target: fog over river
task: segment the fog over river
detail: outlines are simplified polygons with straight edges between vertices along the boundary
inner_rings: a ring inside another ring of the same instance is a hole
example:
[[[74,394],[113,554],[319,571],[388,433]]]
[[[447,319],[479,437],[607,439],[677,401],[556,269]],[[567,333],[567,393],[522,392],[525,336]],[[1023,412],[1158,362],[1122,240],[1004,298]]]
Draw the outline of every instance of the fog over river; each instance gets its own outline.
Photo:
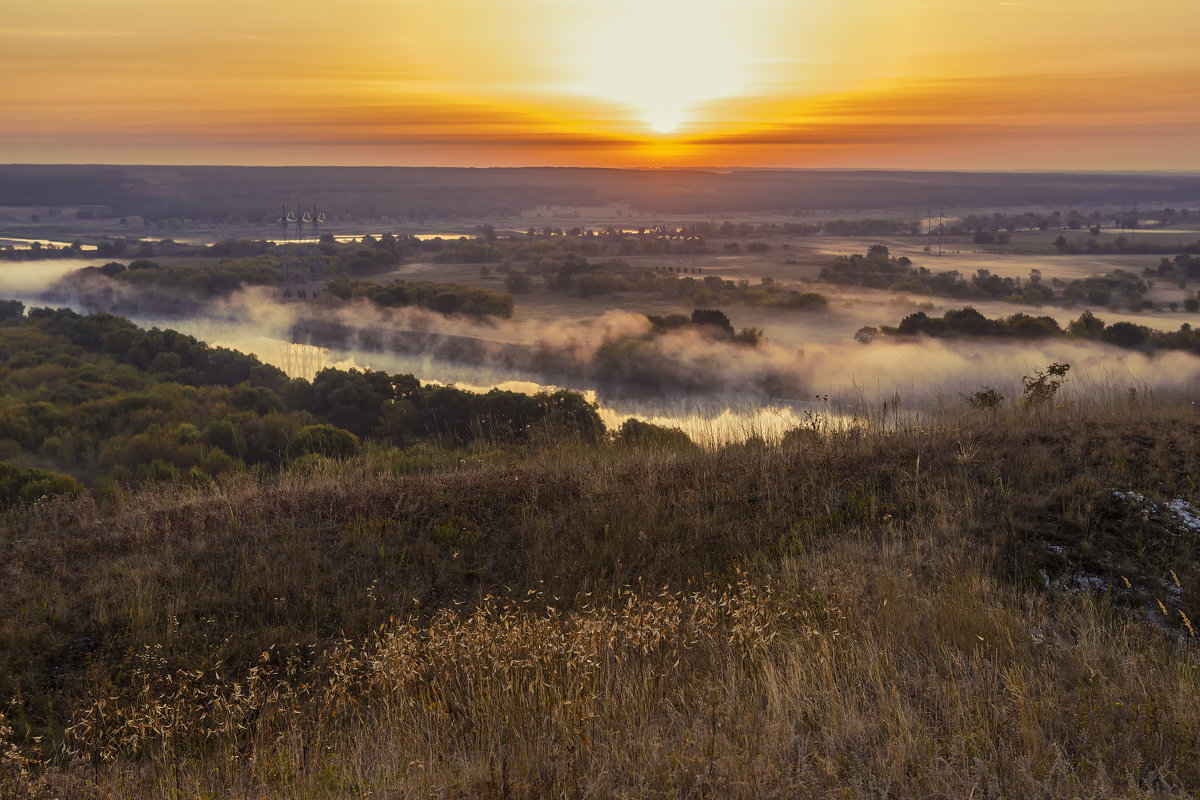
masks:
[[[412,374],[421,380],[478,391],[496,388],[530,393],[561,388],[579,391],[598,404],[605,423],[613,428],[629,417],[681,428],[696,441],[714,443],[758,435],[773,440],[789,429],[868,416],[877,421],[890,414],[964,406],[964,395],[989,385],[1009,397],[1020,396],[1022,377],[1057,361],[1072,365],[1066,389],[1079,394],[1127,398],[1130,389],[1189,402],[1200,388],[1200,357],[1176,350],[1149,354],[1081,340],[1006,341],[913,339],[858,344],[852,334],[862,324],[895,324],[913,302],[869,292],[851,294],[832,292],[830,311],[806,314],[757,314],[753,309],[727,308],[735,326],[759,325],[768,339],[755,347],[731,346],[688,331],[646,338],[650,326],[644,314],[615,310],[525,307],[519,299],[512,319],[493,323],[446,317],[412,308],[381,312],[364,303],[321,314],[354,334],[338,347],[294,343],[296,322],[313,314],[313,303],[279,301],[269,290],[253,289],[191,315],[173,317],[127,314],[137,325],[178,329],[210,344],[251,353],[296,377],[310,378],[324,367],[371,369]],[[82,264],[76,261],[0,262],[0,297],[13,297],[33,306],[49,304],[38,295],[63,274]],[[621,340],[640,342],[641,383],[625,384],[610,371],[605,381],[594,380],[589,372],[544,365],[595,364]],[[398,351],[386,342],[406,336],[421,341],[471,341],[483,356],[465,360],[435,346],[424,352]],[[674,389],[646,391],[645,375],[669,372]],[[1019,309],[978,306],[986,314],[1013,313]],[[95,310],[73,301],[77,311]],[[509,354],[504,358],[488,358],[490,352]],[[930,314],[949,306],[943,301]]]

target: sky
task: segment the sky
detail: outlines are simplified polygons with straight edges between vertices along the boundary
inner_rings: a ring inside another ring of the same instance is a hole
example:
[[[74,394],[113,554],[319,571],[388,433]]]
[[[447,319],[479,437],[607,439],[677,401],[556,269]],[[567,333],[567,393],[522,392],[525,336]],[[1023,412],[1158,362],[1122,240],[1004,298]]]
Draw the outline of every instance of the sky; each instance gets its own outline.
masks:
[[[13,0],[0,17],[0,68],[6,77],[0,126],[0,163],[689,167],[693,166],[918,168],[931,169],[1200,170],[1200,0],[924,0],[605,0],[342,0],[336,3],[211,0],[198,4],[140,0]]]

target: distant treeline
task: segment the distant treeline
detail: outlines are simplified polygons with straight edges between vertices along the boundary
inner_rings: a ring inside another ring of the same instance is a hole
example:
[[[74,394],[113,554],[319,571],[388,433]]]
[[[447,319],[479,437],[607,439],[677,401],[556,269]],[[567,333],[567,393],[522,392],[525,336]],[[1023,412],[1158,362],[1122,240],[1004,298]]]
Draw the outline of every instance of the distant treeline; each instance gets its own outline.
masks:
[[[362,280],[352,281],[345,277],[340,277],[326,284],[326,294],[344,301],[362,298],[381,308],[417,307],[448,315],[461,314],[478,318],[495,317],[510,318],[513,310],[513,299],[511,295],[450,283],[393,281],[385,286]]]
[[[60,247],[33,242],[28,248],[10,247],[0,248],[0,260],[30,260],[68,258],[116,258],[149,259],[157,257],[197,257],[236,258],[262,255],[273,252],[277,246],[272,242],[252,239],[229,239],[210,244],[177,242],[171,239],[157,240],[133,237],[101,238],[94,249],[84,249],[82,241],[78,240],[69,245]]]
[[[85,267],[66,274],[40,294],[41,301],[52,303],[72,302],[89,309],[117,313],[187,314],[208,303],[229,298],[235,292],[247,286],[272,286],[279,279],[274,257],[268,255],[204,264],[188,264],[165,266],[147,259],[137,259],[127,265],[114,261],[98,267]]]
[[[1179,253],[1200,254],[1200,238],[1186,243],[1179,242],[1171,243],[1166,237],[1138,238],[1132,234],[1128,236],[1123,235],[1111,240],[1100,241],[1094,238],[1068,240],[1065,236],[1060,235],[1053,243],[1060,254],[1136,254],[1155,255]]]
[[[112,218],[139,215],[153,226],[170,226],[172,220],[272,225],[281,201],[299,205],[319,203],[339,220],[418,220],[494,217],[527,220],[580,213],[574,209],[609,206],[614,214],[739,214],[757,212],[802,213],[836,208],[861,213],[882,207],[906,209],[988,207],[1024,208],[1117,206],[1135,201],[1180,205],[1200,198],[1200,178],[1186,174],[981,173],[861,170],[632,170],[555,168],[485,169],[356,167],[262,167],[63,165],[0,165],[0,206],[93,206]]]
[[[1154,305],[1144,298],[1149,286],[1137,274],[1119,269],[1101,275],[1067,281],[1056,278],[1045,282],[1039,270],[1033,269],[1027,281],[995,275],[982,268],[966,279],[956,270],[933,272],[925,267],[915,267],[908,257],[892,258],[886,245],[873,245],[865,255],[840,256],[821,270],[820,280],[837,284],[964,299],[985,299],[1037,305],[1052,303],[1108,306],[1120,301],[1137,311]],[[1191,259],[1184,254],[1171,263],[1170,278],[1177,279],[1181,276],[1200,275],[1200,259]]]
[[[1069,337],[1103,342],[1130,349],[1147,350],[1164,349],[1185,350],[1200,353],[1200,333],[1185,322],[1178,331],[1160,331],[1126,321],[1108,324],[1088,310],[1062,328],[1054,318],[1017,313],[1006,318],[989,319],[970,306],[962,309],[946,311],[942,317],[931,317],[923,312],[916,312],[904,318],[898,326],[865,326],[855,333],[856,340],[867,345],[881,336],[910,336],[923,335],[939,338],[969,337],[1025,340]]]
[[[579,255],[561,256],[539,258],[530,264],[527,272],[511,270],[506,285],[513,292],[527,291],[533,286],[529,274],[542,275],[544,285],[551,290],[587,297],[621,292],[656,293],[697,306],[735,304],[806,311],[826,309],[828,302],[825,297],[817,293],[794,290],[782,286],[769,277],[754,286],[745,280],[733,281],[710,275],[700,277],[674,271],[689,269],[685,267],[652,268],[632,266],[622,259],[610,259],[603,262],[591,262]]]
[[[291,377],[249,355],[205,344],[173,330],[144,330],[119,317],[104,314],[82,315],[66,309],[33,308],[26,317],[18,301],[0,301],[0,463],[0,503],[78,489],[77,479],[100,486],[151,480],[198,482],[229,471],[273,468],[291,459],[312,455],[335,457],[353,454],[364,439],[395,447],[430,441],[455,446],[477,439],[520,443],[538,431],[563,432],[592,442],[605,433],[595,407],[570,391],[533,395],[496,391],[476,395],[450,387],[423,385],[412,376],[370,371],[324,369],[311,381]]]
[[[274,257],[267,255],[223,261],[213,265],[196,265],[192,264],[165,266],[147,259],[138,259],[124,266],[119,262],[110,262],[98,268],[90,267],[79,270],[77,274],[90,275],[97,272],[122,284],[137,288],[178,291],[209,297],[226,297],[247,285],[274,285],[278,277]]]

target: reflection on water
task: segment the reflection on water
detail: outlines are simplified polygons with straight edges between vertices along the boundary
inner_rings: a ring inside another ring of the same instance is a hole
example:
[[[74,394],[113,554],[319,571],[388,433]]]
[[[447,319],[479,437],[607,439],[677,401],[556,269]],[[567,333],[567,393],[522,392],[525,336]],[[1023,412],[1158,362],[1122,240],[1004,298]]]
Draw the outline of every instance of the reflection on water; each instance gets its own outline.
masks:
[[[0,238],[0,247],[10,246],[27,248],[36,243],[44,247],[51,247],[61,249],[71,247],[74,243],[40,238],[28,238],[4,236]],[[86,251],[93,251],[97,249],[97,246],[91,245],[81,244],[80,249]]]
[[[9,296],[29,294],[41,291],[52,283],[68,273],[81,268],[87,263],[75,258],[46,258],[33,260],[0,260],[0,291]]]
[[[813,403],[757,402],[745,398],[727,397],[626,400],[601,396],[590,387],[577,385],[562,386],[531,381],[515,372],[445,362],[428,357],[356,351],[342,351],[291,342],[281,333],[254,332],[218,321],[145,318],[132,319],[142,327],[171,327],[214,345],[251,353],[291,375],[311,380],[323,368],[382,370],[394,374],[412,374],[423,383],[455,386],[466,391],[485,392],[495,389],[531,394],[566,389],[579,392],[598,406],[599,415],[610,432],[631,418],[664,426],[681,428],[695,443],[710,447],[757,437],[776,442],[791,428],[838,421],[826,408]]]
[[[816,426],[829,419],[819,411],[794,405],[781,406],[767,405],[757,406],[743,402],[731,405],[714,404],[693,406],[691,410],[669,407],[632,414],[628,408],[610,408],[600,404],[600,416],[609,430],[616,430],[630,417],[658,425],[680,428],[692,441],[706,447],[713,447],[758,437],[768,442],[778,442],[788,431],[801,427]]]
[[[461,238],[473,238],[475,234],[458,232],[454,233],[397,234],[392,234],[401,237],[410,237],[422,241],[431,241],[437,239],[442,239],[448,241],[456,241]],[[359,242],[367,236],[377,239],[386,234],[377,233],[351,234],[337,234],[333,235],[334,240],[341,243]],[[313,244],[320,240],[314,237],[293,238],[285,239],[267,238],[261,240],[278,245],[286,243],[291,244]],[[210,239],[200,238],[202,239],[186,240],[180,239],[175,241],[183,242],[211,244]]]
[[[822,421],[836,421],[828,409],[814,403],[760,402],[744,397],[685,397],[635,400],[607,397],[587,386],[546,384],[530,380],[518,373],[392,353],[370,353],[338,351],[306,345],[284,344],[282,360],[270,361],[292,376],[309,378],[324,367],[370,369],[413,375],[423,383],[455,386],[466,391],[484,393],[493,389],[530,394],[565,389],[578,392],[597,405],[600,417],[608,430],[614,431],[630,418],[683,430],[693,441],[704,446],[714,446],[746,440],[756,436],[768,441],[778,441],[788,430]]]
[[[680,398],[658,402],[649,400],[625,401],[603,398],[589,388],[581,392],[587,400],[596,404],[600,417],[608,431],[615,431],[630,418],[662,426],[679,428],[694,442],[706,447],[714,447],[758,437],[768,442],[777,442],[789,431],[799,427],[811,427],[843,421],[816,404],[804,403],[773,404],[753,402],[745,398]],[[494,386],[478,386],[457,382],[456,387],[469,391],[486,392],[493,388],[530,394],[542,391],[553,392],[562,387],[517,380],[503,382]]]
[[[1175,235],[1200,239],[1200,229],[1154,228],[1132,228],[1123,230],[1119,228],[1106,228],[1103,232],[1111,234],[1115,233],[1124,235],[1128,238],[1146,234],[1162,234]]]

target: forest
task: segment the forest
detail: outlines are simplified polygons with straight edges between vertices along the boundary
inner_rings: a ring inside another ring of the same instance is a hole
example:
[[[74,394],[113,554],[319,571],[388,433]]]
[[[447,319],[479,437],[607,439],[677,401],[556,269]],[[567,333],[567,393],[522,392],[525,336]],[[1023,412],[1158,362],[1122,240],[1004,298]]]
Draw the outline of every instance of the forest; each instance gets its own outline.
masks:
[[[210,346],[172,330],[140,329],[125,319],[105,314],[81,315],[67,309],[31,308],[26,316],[17,300],[0,303],[0,459],[5,463],[0,492],[6,503],[91,486],[104,492],[149,481],[185,482],[199,485],[226,473],[274,469],[304,456],[346,457],[368,443],[404,448],[419,442],[459,446],[476,439],[512,443],[559,430],[592,442],[606,434],[594,408],[576,393],[560,392],[531,395],[495,390],[477,395],[446,386],[422,385],[413,377],[374,371],[324,369],[311,381],[291,377],[249,355]]]

